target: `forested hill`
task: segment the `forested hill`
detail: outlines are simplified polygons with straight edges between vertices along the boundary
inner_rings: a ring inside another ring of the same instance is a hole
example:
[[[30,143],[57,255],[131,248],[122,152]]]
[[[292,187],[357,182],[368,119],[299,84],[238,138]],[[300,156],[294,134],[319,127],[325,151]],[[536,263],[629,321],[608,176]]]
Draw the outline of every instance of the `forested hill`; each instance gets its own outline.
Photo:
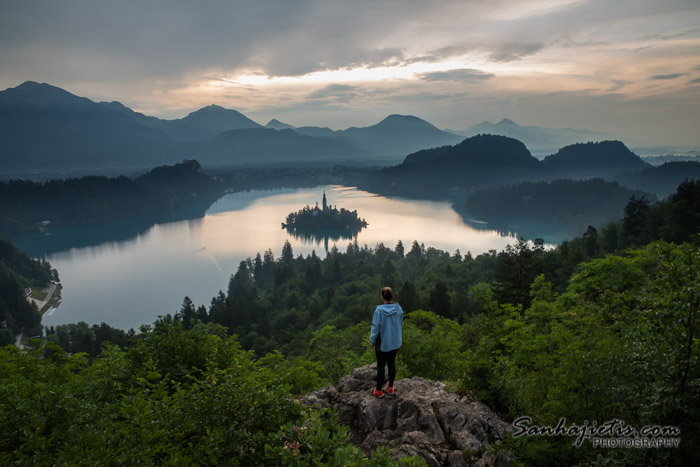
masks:
[[[644,198],[651,202],[655,201],[655,195],[638,190],[631,190],[622,186],[616,182],[609,182],[598,178],[588,180],[554,180],[550,182],[525,182],[515,185],[487,187],[475,191],[469,194],[465,206],[469,216],[488,221],[490,226],[498,227],[499,221],[512,225],[516,219],[531,219],[550,223],[564,227],[573,235],[586,230],[588,225],[601,226],[618,219],[625,206],[633,196],[639,199]]]
[[[624,171],[645,169],[651,167],[619,141],[605,141],[599,142],[580,143],[564,147],[556,153],[545,158],[542,162],[543,167],[548,171],[560,176],[570,176],[574,174],[593,174],[599,176],[618,173]]]
[[[671,193],[684,178],[693,178],[693,172],[697,167],[686,166],[691,171],[685,175],[671,167],[654,169],[619,141],[604,141],[596,143],[580,143],[565,147],[541,161],[532,156],[526,147],[519,141],[505,136],[487,135],[478,135],[467,139],[458,144],[419,151],[408,155],[400,165],[384,168],[352,182],[370,191],[388,195],[392,194],[449,197],[459,204],[464,202],[464,194],[483,187],[532,181],[549,181],[563,178],[576,180],[598,178],[615,181],[633,189],[644,189],[662,197]]]
[[[652,166],[639,171],[627,171],[620,174],[616,177],[619,182],[633,189],[637,189],[655,193],[661,197],[666,197],[674,192],[678,184],[678,180],[689,179],[700,180],[700,162],[696,161],[675,161],[664,163],[656,167]]]
[[[639,172],[651,167],[619,141],[605,141],[597,143],[581,143],[565,147],[541,161],[535,158],[520,141],[505,136],[487,135],[476,135],[453,146],[446,146],[420,151],[409,155],[397,166],[384,168],[369,176],[357,181],[359,186],[384,194],[403,194],[422,193],[445,196],[489,186],[526,181],[548,181],[561,178],[579,179],[600,178],[611,180],[624,179],[624,184],[640,186],[649,176]],[[667,174],[665,188],[670,182],[674,188],[684,179],[676,173]],[[673,189],[662,192],[666,196]]]
[[[202,173],[201,167],[197,161],[185,161],[176,165],[159,167],[134,180],[123,176],[112,178],[100,176],[87,176],[82,178],[39,182],[16,180],[0,183],[0,236],[7,237],[21,233],[75,224],[144,216],[155,216],[159,219],[165,220],[182,212],[195,211],[202,215],[208,206],[225,191],[221,183]]]
[[[467,139],[453,146],[446,146],[434,149],[421,151],[407,156],[402,165],[403,167],[416,166],[423,168],[430,167],[436,167],[440,168],[445,166],[460,167],[467,169],[498,169],[513,168],[519,170],[535,168],[539,166],[538,160],[532,156],[523,143],[517,140],[503,136],[491,135],[478,135]]]
[[[359,182],[360,186],[382,193],[402,193],[443,192],[450,187],[465,189],[474,186],[482,186],[499,183],[509,180],[537,177],[541,162],[534,158],[522,143],[514,139],[502,136],[488,135],[479,135],[467,139],[453,146],[445,146],[421,151],[407,155],[402,164],[382,169]]]

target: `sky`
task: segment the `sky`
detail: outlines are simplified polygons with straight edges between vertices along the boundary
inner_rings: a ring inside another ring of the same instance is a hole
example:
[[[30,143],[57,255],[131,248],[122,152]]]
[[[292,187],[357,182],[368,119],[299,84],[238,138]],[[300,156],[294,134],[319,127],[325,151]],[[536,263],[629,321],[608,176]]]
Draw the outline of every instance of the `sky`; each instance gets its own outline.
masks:
[[[632,145],[700,146],[700,3],[696,0],[385,0],[218,0],[202,1],[164,0],[116,1],[86,0],[3,0],[0,13],[0,89],[12,88],[28,80],[45,82],[96,101],[119,101],[137,111],[163,118],[179,118],[211,103],[238,110],[262,124],[273,118],[296,126],[315,125],[336,129],[370,125],[393,113],[417,115],[439,127],[461,130],[478,123],[509,118],[522,125],[577,128],[607,132]]]

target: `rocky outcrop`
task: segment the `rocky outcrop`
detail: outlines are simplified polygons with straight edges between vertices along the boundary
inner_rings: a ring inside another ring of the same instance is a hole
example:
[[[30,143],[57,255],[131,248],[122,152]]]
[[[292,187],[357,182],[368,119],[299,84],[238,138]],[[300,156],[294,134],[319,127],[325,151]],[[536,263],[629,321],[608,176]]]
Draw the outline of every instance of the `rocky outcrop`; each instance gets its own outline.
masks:
[[[339,381],[336,387],[328,386],[304,397],[303,404],[325,408],[335,408],[338,412],[340,422],[349,426],[353,434],[353,442],[368,452],[381,445],[389,445],[394,458],[399,459],[406,456],[420,455],[430,466],[508,466],[514,458],[510,454],[488,452],[490,447],[503,439],[510,426],[484,404],[468,397],[446,392],[444,384],[416,377],[395,381],[395,395],[385,394],[384,398],[377,398],[372,393],[376,375],[376,363],[353,370]]]

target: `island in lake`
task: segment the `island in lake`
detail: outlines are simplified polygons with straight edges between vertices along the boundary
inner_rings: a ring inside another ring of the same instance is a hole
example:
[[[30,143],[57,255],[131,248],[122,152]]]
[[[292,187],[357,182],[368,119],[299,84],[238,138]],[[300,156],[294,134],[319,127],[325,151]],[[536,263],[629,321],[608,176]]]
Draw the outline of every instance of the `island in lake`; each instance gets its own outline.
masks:
[[[287,215],[286,221],[281,224],[283,229],[296,236],[301,236],[310,239],[327,237],[346,238],[351,238],[368,225],[365,219],[360,218],[356,210],[350,211],[343,208],[339,209],[335,206],[328,206],[325,191],[322,200],[322,208],[317,205],[312,208],[308,205],[299,211]]]

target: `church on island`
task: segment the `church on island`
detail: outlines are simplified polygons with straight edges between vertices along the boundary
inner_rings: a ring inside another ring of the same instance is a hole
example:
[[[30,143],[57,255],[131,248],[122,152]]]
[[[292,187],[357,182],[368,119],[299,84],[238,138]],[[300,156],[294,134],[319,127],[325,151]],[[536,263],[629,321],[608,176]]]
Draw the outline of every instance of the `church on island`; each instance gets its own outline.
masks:
[[[313,215],[315,216],[319,214],[321,212],[328,212],[332,209],[327,205],[327,200],[326,195],[324,190],[323,194],[322,203],[322,210],[323,211],[319,210],[318,203],[317,201],[314,210]],[[334,206],[333,211],[337,211]]]
[[[320,209],[317,201],[315,208],[307,206],[297,212],[288,214],[285,222],[282,223],[282,228],[290,230],[303,229],[318,229],[351,230],[358,231],[367,226],[367,222],[363,219],[359,217],[356,210],[351,211],[341,208],[339,211],[336,206],[332,207],[328,205],[326,195],[324,190],[322,201],[322,206]]]

